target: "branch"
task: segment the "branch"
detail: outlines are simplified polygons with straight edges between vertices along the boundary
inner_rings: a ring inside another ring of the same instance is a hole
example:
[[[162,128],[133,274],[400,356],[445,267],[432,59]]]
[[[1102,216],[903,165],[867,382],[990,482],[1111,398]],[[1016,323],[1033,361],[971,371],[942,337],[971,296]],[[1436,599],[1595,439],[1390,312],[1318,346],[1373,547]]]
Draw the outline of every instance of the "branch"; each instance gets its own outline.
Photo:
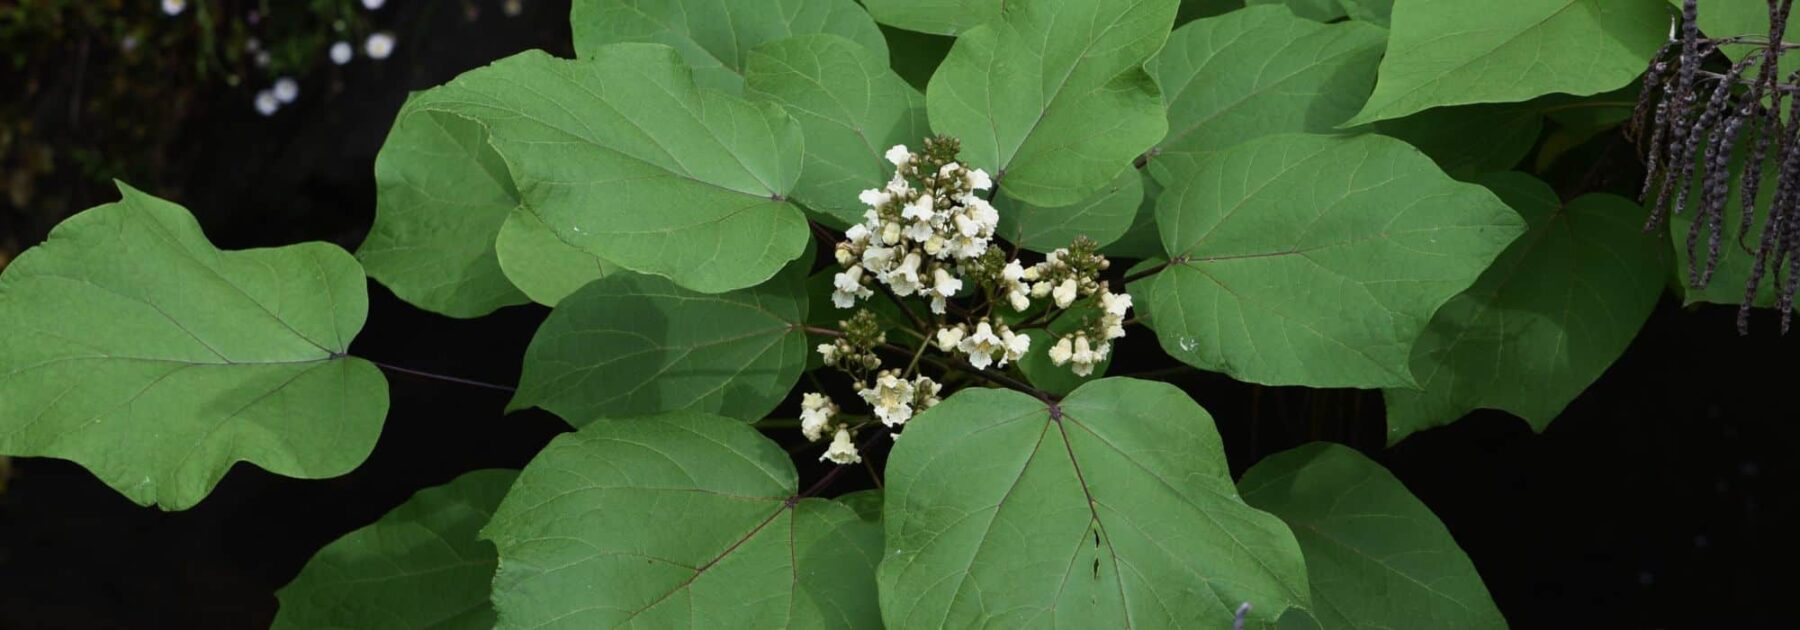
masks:
[[[372,360],[368,360],[373,364],[383,369],[397,373],[446,382],[511,393],[517,391],[517,387],[489,383],[475,380],[439,374],[389,364]]]

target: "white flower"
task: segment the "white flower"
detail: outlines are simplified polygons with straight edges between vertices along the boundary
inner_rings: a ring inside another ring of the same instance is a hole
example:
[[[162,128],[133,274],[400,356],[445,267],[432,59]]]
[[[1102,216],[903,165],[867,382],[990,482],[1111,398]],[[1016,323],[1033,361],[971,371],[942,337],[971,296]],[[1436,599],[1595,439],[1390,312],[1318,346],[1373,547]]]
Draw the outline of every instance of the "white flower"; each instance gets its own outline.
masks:
[[[862,224],[858,224],[850,227],[845,233],[848,240],[854,244],[865,244],[871,235],[869,228]]]
[[[924,288],[919,276],[919,267],[923,263],[918,253],[908,253],[897,268],[887,275],[886,282],[897,296],[908,296],[919,292]]]
[[[823,364],[828,366],[832,366],[836,365],[840,357],[839,349],[836,344],[826,343],[828,344],[820,344],[816,347],[816,351],[821,355]]]
[[[950,275],[944,268],[940,267],[935,270],[933,275],[934,283],[932,291],[945,298],[952,297],[963,288],[963,281]]]
[[[1072,371],[1075,375],[1084,377],[1091,374],[1096,363],[1104,357],[1094,352],[1086,336],[1082,334],[1078,334],[1074,342],[1070,360],[1072,364]]]
[[[833,280],[834,290],[832,296],[833,303],[837,308],[844,309],[853,307],[857,299],[872,297],[872,290],[862,284],[862,279],[864,271],[862,267],[854,265],[845,271],[835,274]]]
[[[840,427],[836,432],[833,440],[825,453],[820,457],[820,461],[829,460],[837,464],[860,463],[862,460],[847,428]]]
[[[523,10],[523,4],[522,0],[504,0],[502,4],[502,9],[504,14],[509,17],[515,17],[521,14]]]
[[[805,393],[801,405],[801,430],[808,441],[817,441],[822,438],[830,419],[836,414],[836,409],[829,398],[819,393]]]
[[[956,350],[966,334],[966,329],[960,324],[954,327],[946,327],[937,331],[936,336],[936,343],[939,350],[947,353]]]
[[[1041,298],[1049,295],[1052,289],[1052,285],[1047,281],[1039,281],[1032,285],[1030,293],[1031,297],[1036,298]]]
[[[266,117],[271,116],[280,108],[280,101],[272,91],[268,90],[262,90],[255,95],[254,104],[256,110],[262,115]]]
[[[1059,366],[1066,364],[1070,359],[1072,355],[1072,345],[1069,337],[1063,337],[1056,342],[1049,350],[1048,355],[1054,365]]]
[[[166,15],[173,16],[178,15],[184,11],[186,6],[186,0],[162,0],[161,6]]]
[[[909,151],[906,146],[902,145],[895,145],[886,152],[885,157],[888,161],[896,166],[900,166],[905,164],[911,160],[913,156]]]
[[[893,256],[896,250],[887,247],[871,246],[865,250],[862,259],[862,264],[871,271],[880,274],[886,273],[893,265]]]
[[[993,354],[1004,346],[1004,341],[996,335],[987,321],[983,321],[977,324],[975,333],[963,339],[958,348],[968,356],[968,362],[977,369],[985,369],[993,363]]]
[[[362,4],[366,9],[371,11],[380,9],[385,4],[385,0],[362,0]]]
[[[931,312],[938,315],[944,315],[947,311],[947,297],[935,294],[931,296],[930,307]]]
[[[299,93],[299,87],[297,82],[293,79],[289,77],[281,77],[274,83],[272,93],[280,102],[285,104],[294,102],[297,98]]]
[[[861,192],[858,199],[863,203],[871,207],[878,207],[883,205],[893,198],[891,194],[880,189],[868,189]]]
[[[1003,326],[1001,330],[1001,336],[1004,352],[997,365],[1004,367],[1008,361],[1016,361],[1022,358],[1029,349],[1030,337],[1023,333],[1015,334],[1009,329]]]
[[[936,236],[936,232],[932,225],[924,221],[916,221],[908,226],[905,230],[903,234],[907,239],[916,242],[927,242]]]
[[[1068,278],[1054,288],[1052,294],[1056,305],[1060,308],[1066,308],[1076,300],[1077,296],[1078,286],[1074,278]]]
[[[889,370],[878,376],[873,387],[858,391],[859,395],[874,408],[875,415],[887,426],[892,427],[905,423],[913,414],[914,387],[912,382],[900,379],[897,371]]]
[[[953,220],[959,233],[963,236],[972,238],[979,235],[981,227],[977,221],[967,213],[954,215]]]
[[[985,200],[978,197],[969,196],[965,201],[971,215],[980,226],[984,235],[991,235],[997,226],[999,216],[997,210]]]
[[[1123,317],[1132,306],[1132,297],[1128,294],[1115,294],[1110,292],[1102,293],[1101,300],[1101,305],[1107,314],[1118,317]]]
[[[902,226],[898,223],[890,222],[882,225],[882,230],[881,234],[882,242],[887,245],[893,245],[898,244],[902,235]]]
[[[364,50],[366,55],[375,60],[382,60],[388,58],[394,50],[396,43],[395,36],[387,32],[377,32],[368,36],[364,44]]]
[[[253,64],[260,68],[266,68],[271,64],[272,58],[269,52],[265,50],[256,52],[253,57]]]
[[[352,60],[354,53],[353,48],[349,42],[345,41],[337,41],[331,47],[329,51],[330,60],[336,65],[344,65]]]
[[[1015,311],[1022,312],[1026,310],[1030,307],[1030,301],[1028,296],[1025,292],[1016,290],[1006,294],[1010,304]]]
[[[964,181],[966,186],[973,190],[989,190],[992,186],[991,176],[981,169],[975,169],[964,172]]]
[[[906,204],[901,213],[902,218],[923,221],[930,221],[935,215],[934,205],[935,201],[930,194],[925,194],[911,202]]]

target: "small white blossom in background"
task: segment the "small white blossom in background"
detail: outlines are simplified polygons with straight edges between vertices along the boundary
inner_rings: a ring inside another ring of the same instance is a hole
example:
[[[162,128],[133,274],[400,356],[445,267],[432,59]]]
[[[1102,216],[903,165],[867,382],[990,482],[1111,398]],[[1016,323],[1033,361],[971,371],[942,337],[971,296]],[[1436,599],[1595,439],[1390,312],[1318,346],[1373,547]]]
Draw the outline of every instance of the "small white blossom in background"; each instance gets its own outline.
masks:
[[[266,117],[271,116],[277,112],[281,106],[281,102],[271,90],[261,90],[254,96],[254,105],[257,112]]]
[[[502,10],[505,15],[509,17],[515,17],[521,14],[523,10],[523,4],[522,0],[504,0],[502,4]]]
[[[822,438],[832,419],[837,414],[837,408],[828,397],[819,393],[805,393],[801,404],[802,410],[800,416],[802,432],[808,441],[817,441]]]
[[[162,0],[161,7],[164,13],[169,16],[175,16],[181,14],[185,9],[187,5],[186,0]]]
[[[391,33],[385,32],[378,32],[370,35],[366,38],[364,45],[364,51],[367,56],[376,60],[383,60],[389,57],[394,50],[396,43],[395,37]]]
[[[960,340],[957,349],[964,354],[969,364],[978,369],[986,369],[991,365],[998,367],[1005,367],[1009,361],[1018,361],[1028,351],[1030,339],[1026,334],[1012,332],[1004,323],[996,330],[988,321],[984,320],[977,324],[973,333]]]
[[[282,77],[275,82],[272,88],[272,92],[276,99],[284,104],[291,104],[296,100],[299,94],[299,85],[295,80],[289,77]]]
[[[841,465],[861,462],[862,460],[848,428],[838,428],[833,439],[826,452],[820,457],[820,461],[828,460]]]
[[[342,66],[350,62],[354,55],[354,50],[351,44],[346,41],[337,41],[329,48],[329,59],[336,65]]]
[[[383,7],[385,3],[385,0],[362,0],[362,3],[365,9],[372,11],[377,10]]]
[[[253,61],[256,66],[260,68],[266,68],[271,64],[272,60],[271,54],[265,50],[256,52],[253,57]]]

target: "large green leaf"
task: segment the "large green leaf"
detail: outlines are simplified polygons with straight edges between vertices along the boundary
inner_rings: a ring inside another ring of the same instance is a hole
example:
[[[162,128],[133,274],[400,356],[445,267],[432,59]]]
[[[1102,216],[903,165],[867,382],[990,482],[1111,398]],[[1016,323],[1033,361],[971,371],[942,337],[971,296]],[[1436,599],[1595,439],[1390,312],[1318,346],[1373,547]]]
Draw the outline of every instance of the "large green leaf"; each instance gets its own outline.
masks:
[[[1145,259],[1161,256],[1163,252],[1155,222],[1155,210],[1156,204],[1162,193],[1162,188],[1148,172],[1139,171],[1144,192],[1143,199],[1135,213],[1132,223],[1125,233],[1116,241],[1101,250],[1110,256],[1139,259]]]
[[[830,35],[811,35],[778,40],[752,50],[746,69],[746,93],[781,104],[799,122],[806,139],[806,163],[792,196],[807,207],[823,214],[839,228],[861,222],[867,206],[858,200],[861,190],[880,187],[893,174],[893,166],[883,158],[888,148],[898,144],[919,145],[928,132],[923,95],[888,68],[887,61],[842,38]]]
[[[898,28],[933,34],[955,36],[963,34],[976,27],[1000,17],[1006,5],[1006,0],[863,0],[864,5],[877,22]]]
[[[601,50],[616,43],[656,43],[674,47],[694,72],[695,80],[702,86],[736,94],[744,84],[743,76],[750,51],[758,45],[796,35],[823,33],[838,35],[859,43],[885,63],[888,46],[873,20],[854,0],[574,0],[569,18],[578,56],[585,59],[607,56]]]
[[[500,228],[495,246],[499,264],[509,280],[533,301],[548,306],[555,306],[564,298],[586,284],[606,275],[614,266],[604,260],[565,241],[552,230],[530,208],[520,207],[512,211]]]
[[[1304,553],[1313,606],[1310,610],[1324,628],[1506,628],[1506,624],[1471,562],[1435,515],[1384,468],[1351,449],[1330,443],[1313,443],[1266,458],[1244,474],[1239,486],[1246,503],[1279,516],[1291,527]]]
[[[1262,5],[1284,6],[1292,11],[1292,14],[1308,20],[1320,22],[1330,22],[1346,17],[1345,7],[1341,5],[1339,0],[1247,0],[1246,4],[1251,7]]]
[[[272,249],[223,251],[213,247],[186,209],[120,184],[123,200],[84,211],[55,227],[47,241],[18,256],[0,275],[0,409],[0,455],[56,457],[75,461],[136,503],[183,510],[202,500],[235,462],[244,461],[289,477],[322,478],[345,474],[361,463],[375,445],[388,405],[386,382],[376,366],[345,354],[367,315],[366,278],[353,256],[327,243],[307,243]]]
[[[416,111],[409,106],[401,111],[375,162],[377,201],[375,222],[357,253],[370,277],[380,281],[402,299],[418,307],[454,317],[478,317],[501,307],[527,301],[503,273],[495,255],[495,238],[507,216],[519,205],[518,195],[504,161],[488,144],[487,132],[480,124],[446,114]]]
[[[1402,117],[1431,107],[1488,102],[1516,102],[1551,93],[1594,94],[1622,87],[1642,73],[1669,30],[1669,12],[1658,2],[1639,0],[1398,0],[1392,10],[1392,33],[1374,93],[1352,124]]]
[[[1445,172],[1465,181],[1483,174],[1511,169],[1532,151],[1543,128],[1542,106],[1534,103],[1506,103],[1473,105],[1430,109],[1401,118],[1377,122],[1372,126],[1375,131],[1407,142],[1434,159]]]
[[[1338,0],[1349,18],[1386,27],[1390,26],[1391,16],[1394,0]]]
[[[748,425],[707,414],[685,412],[594,423],[577,432],[556,437],[526,468],[481,535],[498,545],[500,564],[493,591],[501,628],[871,628],[879,625],[873,569],[881,554],[880,526],[838,502],[797,497],[797,476],[787,454]]]
[[[912,420],[888,460],[884,513],[887,547],[879,572],[883,618],[889,628],[988,627],[1147,628],[1228,627],[1239,604],[1251,602],[1253,619],[1272,622],[1288,607],[1308,605],[1305,568],[1292,533],[1275,517],[1246,506],[1237,495],[1211,417],[1181,391],[1167,384],[1114,378],[1088,383],[1054,408],[1030,396],[1007,390],[965,389]]]
[[[1163,87],[1169,111],[1169,134],[1157,145],[1154,172],[1166,174],[1165,164],[1196,161],[1201,154],[1216,152],[1258,137],[1287,132],[1329,132],[1357,111],[1372,88],[1386,35],[1381,28],[1354,22],[1329,25],[1299,18],[1280,6],[1258,6],[1191,23],[1177,30],[1151,66]]]
[[[1255,383],[1323,387],[1404,387],[1416,384],[1407,366],[1411,348],[1437,308],[1468,287],[1524,226],[1517,215],[1485,188],[1451,180],[1424,156],[1402,142],[1381,136],[1336,137],[1281,134],[1244,143],[1178,175],[1159,201],[1157,221],[1165,248],[1176,264],[1130,287],[1167,353],[1191,365]]]
[[[1016,201],[1002,195],[996,203],[1000,216],[997,234],[1015,245],[1032,251],[1047,252],[1069,246],[1076,237],[1085,236],[1104,246],[1118,240],[1131,227],[1144,197],[1144,180],[1135,168],[1121,171],[1115,180],[1092,197],[1074,205],[1057,208],[1044,208]]]
[[[1470,288],[1440,309],[1413,350],[1411,367],[1423,390],[1385,389],[1390,444],[1418,430],[1450,423],[1477,408],[1499,408],[1524,418],[1539,432],[1623,353],[1661,296],[1667,264],[1666,246],[1660,238],[1642,233],[1644,210],[1624,197],[1592,193],[1563,205],[1548,185],[1521,173],[1498,173],[1480,180],[1525,218],[1529,229]]]
[[[415,96],[412,106],[419,111],[445,112],[480,122],[490,131],[489,142],[505,160],[524,202],[562,241],[625,269],[664,276],[699,292],[721,292],[761,283],[802,252],[809,237],[803,213],[785,200],[798,180],[804,151],[800,126],[775,104],[752,102],[695,86],[675,50],[654,44],[617,44],[596,49],[584,60],[562,60],[534,51],[512,56]]]
[[[685,409],[718,413],[748,421],[759,420],[788,395],[806,364],[808,346],[802,325],[808,313],[802,265],[794,265],[766,285],[722,294],[703,294],[685,290],[661,278],[625,272],[610,275],[567,296],[542,324],[527,349],[519,389],[509,407],[515,409],[535,406],[548,409],[578,427],[599,418],[630,416]]]
[[[1167,39],[1177,6],[1176,0],[1011,0],[1000,19],[972,29],[959,38],[927,87],[927,102],[933,130],[960,138],[965,161],[997,174],[1001,189],[1016,199],[1048,208],[1077,204],[1111,183],[1138,156],[1166,134],[1167,126],[1156,81],[1142,66]]]
[[[294,580],[275,593],[281,603],[272,628],[302,630],[325,628],[428,628],[490,630],[496,618],[488,597],[497,562],[494,546],[477,538],[518,473],[497,469],[469,472],[445,485],[422,490],[375,522],[345,535],[316,553]]]

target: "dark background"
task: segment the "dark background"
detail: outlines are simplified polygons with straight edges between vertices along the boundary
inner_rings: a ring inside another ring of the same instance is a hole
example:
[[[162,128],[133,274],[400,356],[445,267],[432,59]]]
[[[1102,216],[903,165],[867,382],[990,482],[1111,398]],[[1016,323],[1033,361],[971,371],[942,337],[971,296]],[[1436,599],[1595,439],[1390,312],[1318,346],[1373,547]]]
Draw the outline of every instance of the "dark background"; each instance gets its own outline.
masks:
[[[1384,420],[1378,392],[1255,387],[1196,372],[1171,378],[1214,413],[1236,473],[1263,456],[1318,438],[1352,444],[1382,462],[1443,519],[1477,566],[1514,627],[1788,627],[1797,555],[1794,445],[1800,444],[1796,340],[1777,336],[1767,315],[1753,337],[1737,336],[1731,307],[1680,308],[1671,296],[1660,305],[1630,350],[1541,436],[1502,412],[1484,412],[1383,449]],[[40,240],[50,226],[70,213],[117,198],[106,182],[112,175],[192,208],[215,243],[230,249],[323,239],[353,250],[374,216],[372,161],[404,96],[516,51],[539,47],[568,56],[567,1],[524,0],[522,16],[504,16],[499,1],[394,2],[370,18],[373,26],[396,32],[400,49],[386,62],[300,68],[302,98],[270,118],[251,109],[254,75],[237,87],[183,73],[146,71],[107,54],[119,32],[70,22],[53,40],[9,40],[3,54],[26,62],[0,65],[0,98],[56,155],[31,178],[28,199],[0,194],[0,259]],[[549,439],[567,428],[538,410],[502,416],[505,394],[391,373],[392,407],[379,444],[367,463],[343,478],[301,482],[238,465],[200,506],[177,514],[136,507],[70,462],[14,459],[0,499],[0,628],[252,628],[266,626],[277,608],[273,592],[292,578],[316,549],[383,514],[415,491],[483,467],[521,467]],[[472,322],[448,319],[414,309],[371,282],[371,317],[352,352],[387,363],[501,383],[516,383],[520,357],[545,309],[519,306]],[[1609,132],[1561,163],[1565,194],[1602,189],[1634,194],[1638,174]],[[96,97],[120,80],[178,92],[177,100],[131,109]],[[1146,330],[1126,339],[1118,365],[1170,366]],[[868,475],[845,474],[829,494],[870,486]],[[172,22],[155,27],[177,55],[183,28]],[[3,157],[16,193],[22,150],[15,146]],[[9,11],[64,4],[0,1],[0,26]],[[823,473],[801,456],[803,486]],[[141,6],[135,20],[163,18]],[[770,434],[791,442],[792,430]]]

